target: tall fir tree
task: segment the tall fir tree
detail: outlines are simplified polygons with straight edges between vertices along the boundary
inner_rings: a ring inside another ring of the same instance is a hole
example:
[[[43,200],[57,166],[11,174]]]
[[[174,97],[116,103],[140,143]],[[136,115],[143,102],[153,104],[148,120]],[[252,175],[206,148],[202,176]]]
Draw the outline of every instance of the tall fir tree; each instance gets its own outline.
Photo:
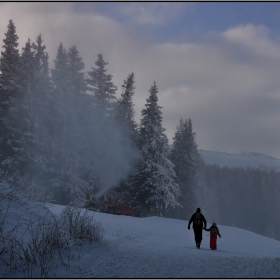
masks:
[[[46,51],[46,47],[43,43],[43,39],[41,33],[36,37],[36,41],[32,43],[32,49],[34,53],[34,72],[31,84],[31,94],[26,95],[25,101],[28,105],[29,111],[29,118],[32,125],[30,132],[29,130],[30,145],[27,145],[27,153],[29,160],[29,171],[28,169],[29,179],[28,183],[29,189],[26,193],[30,194],[30,199],[37,200],[45,200],[51,197],[49,191],[50,181],[49,183],[50,173],[49,154],[51,143],[51,137],[50,132],[52,129],[51,121],[52,113],[52,109],[51,82],[49,74],[49,57]],[[29,65],[24,63],[24,68],[26,72]]]
[[[41,34],[39,34],[36,39],[36,43],[32,43],[32,47],[34,50],[35,54],[36,76],[36,92],[41,92],[41,96],[42,95],[47,98],[49,97],[51,88],[49,72],[49,56],[47,52],[46,51],[46,47],[43,43],[43,39]]]
[[[15,158],[17,151],[14,146],[17,137],[16,120],[14,116],[14,112],[16,107],[17,101],[21,96],[22,91],[21,84],[21,76],[22,70],[18,46],[18,38],[15,25],[12,19],[10,19],[8,25],[4,40],[3,51],[1,51],[0,66],[0,148],[0,159],[2,174],[2,179],[9,178],[8,174],[14,170],[16,163]]]
[[[197,145],[195,139],[195,134],[192,130],[192,123],[190,119],[184,121],[181,119],[176,129],[175,135],[173,139],[173,146],[170,157],[171,161],[175,164],[176,180],[180,187],[181,195],[179,199],[180,204],[184,207],[171,212],[171,216],[175,216],[177,218],[185,219],[189,217],[194,210],[196,206],[197,200],[196,194],[197,180],[197,176],[201,160],[197,149]]]
[[[71,200],[80,201],[88,196],[93,192],[96,185],[96,177],[94,167],[92,164],[92,155],[88,152],[91,148],[93,139],[92,134],[94,118],[91,111],[92,109],[90,105],[92,101],[93,97],[87,94],[87,87],[84,70],[85,65],[75,45],[69,48],[68,54],[70,81],[70,91],[73,91],[72,95],[73,101],[71,105],[72,109],[70,113],[72,117],[71,124],[72,129],[71,131],[72,151],[71,155],[74,160],[75,166],[73,173],[76,175],[72,177],[71,194]],[[72,198],[76,195],[75,199]]]
[[[157,104],[158,100],[157,95],[158,91],[156,83],[154,82],[149,91],[150,94],[146,104],[146,109],[142,109],[142,117],[140,127],[140,139],[142,155],[142,160],[140,164],[139,171],[134,177],[134,185],[132,189],[132,194],[134,197],[134,204],[143,211],[144,210],[149,215],[157,215],[162,216],[167,208],[174,208],[180,206],[177,200],[180,193],[179,187],[174,180],[176,175],[173,169],[174,167],[173,163],[168,159],[169,151],[168,140],[164,132],[165,130],[162,126],[162,116],[161,107]]]
[[[69,169],[64,165],[68,165],[66,151],[67,150],[71,140],[69,133],[71,126],[70,112],[69,107],[72,101],[70,79],[69,63],[67,51],[61,42],[57,51],[56,58],[54,61],[54,69],[51,69],[51,77],[53,86],[52,97],[51,132],[51,139],[49,153],[48,157],[52,171],[50,175],[52,187],[50,191],[54,197],[54,200],[59,203],[64,203],[69,202],[69,189],[70,184],[68,175]],[[65,197],[65,201],[59,201],[58,197],[62,197],[63,196]]]
[[[70,82],[73,89],[72,89],[76,95],[80,95],[86,93],[87,89],[85,79],[85,74],[83,71],[85,67],[82,57],[79,56],[79,52],[74,44],[70,49],[69,47],[68,56],[69,65],[70,77]]]
[[[124,82],[122,86],[122,92],[121,97],[118,101],[118,108],[116,118],[121,127],[126,131],[127,131],[130,138],[133,142],[136,146],[138,142],[138,135],[137,124],[134,118],[135,113],[134,109],[134,105],[132,99],[135,93],[135,88],[134,73],[132,72]]]
[[[0,74],[1,96],[1,109],[8,109],[12,102],[17,96],[19,92],[20,86],[20,76],[21,72],[20,57],[18,47],[18,37],[16,33],[16,28],[14,24],[13,20],[9,20],[9,23],[7,27],[7,31],[3,40],[4,44],[3,47],[4,51],[1,51],[0,66]]]
[[[96,68],[92,68],[88,73],[86,80],[88,84],[88,90],[93,93],[96,102],[95,106],[95,110],[104,116],[110,118],[115,118],[115,107],[117,99],[115,95],[117,88],[114,84],[112,80],[112,75],[105,73],[107,72],[106,65],[109,63],[104,61],[102,54],[99,54],[96,63],[95,61]]]
[[[52,76],[52,80],[54,85],[54,91],[56,95],[59,95],[64,96],[69,90],[70,81],[69,60],[67,52],[62,43],[60,43],[60,44],[57,51],[56,58],[54,61],[54,69],[51,69]]]
[[[52,101],[52,86],[50,77],[49,72],[49,56],[46,51],[46,47],[43,43],[43,39],[41,34],[39,34],[36,39],[36,42],[31,44],[34,51],[35,66],[36,70],[35,74],[34,91],[35,107],[34,105],[35,115],[40,119],[37,119],[37,129],[41,126],[45,129],[48,134],[51,129],[51,117],[52,113],[51,111],[53,106]]]
[[[138,138],[139,140],[138,126],[134,118],[134,114],[135,114],[133,101],[132,99],[135,93],[135,88],[134,73],[132,72],[127,78],[124,82],[122,86],[122,91],[121,98],[119,98],[118,103],[117,110],[115,118],[119,127],[120,127],[123,132],[124,137],[128,138],[130,145],[134,148],[138,150]],[[114,196],[114,200],[124,201],[127,203],[131,203],[130,190],[131,176],[135,167],[133,164],[131,171],[131,173],[127,175],[127,177],[122,179],[117,188],[110,191],[109,195]],[[127,145],[127,142],[122,144]]]
[[[93,168],[91,164],[92,160],[90,156],[89,150],[92,144],[91,130],[93,130],[92,123],[93,122],[88,103],[90,99],[86,93],[86,85],[83,71],[84,69],[84,64],[76,47],[71,47],[67,53],[62,44],[59,45],[55,62],[55,68],[51,70],[54,89],[53,92],[54,99],[53,122],[54,127],[52,141],[51,158],[50,162],[55,166],[52,185],[55,186],[52,191],[55,200],[59,203],[66,204],[70,203],[79,204],[84,199],[86,195],[95,184],[95,177]]]
[[[14,164],[13,180],[18,192],[24,195],[29,199],[39,200],[46,196],[47,190],[44,189],[42,182],[47,181],[47,176],[43,176],[47,161],[46,158],[48,147],[46,128],[46,123],[49,123],[45,116],[49,116],[48,107],[49,99],[49,91],[50,87],[48,73],[48,55],[44,52],[45,46],[41,46],[41,50],[35,47],[35,43],[31,43],[29,38],[22,50],[20,58],[22,70],[20,78],[21,84],[21,95],[18,99],[13,109],[13,131],[18,135],[11,143],[17,152],[14,157],[17,164]],[[36,43],[41,44],[43,39],[40,34],[37,38]]]
[[[35,67],[34,52],[29,38],[22,50],[21,59],[22,70],[21,77],[21,96],[16,103],[13,110],[13,121],[14,125],[13,130],[17,136],[12,142],[13,148],[17,150],[15,157],[17,163],[16,170],[13,175],[14,182],[19,188],[20,193],[24,193],[26,191],[25,186],[29,183],[26,175],[30,169],[30,162],[31,152],[34,145],[34,133],[36,118],[34,114],[34,109],[36,106],[34,100],[34,88],[36,68]]]
[[[21,59],[23,69],[22,73],[23,87],[24,87],[23,91],[25,92],[29,91],[30,92],[35,90],[31,87],[34,85],[35,81],[35,75],[37,71],[36,67],[35,58],[35,52],[32,47],[32,44],[30,39],[29,38],[22,49],[22,52],[20,57]]]

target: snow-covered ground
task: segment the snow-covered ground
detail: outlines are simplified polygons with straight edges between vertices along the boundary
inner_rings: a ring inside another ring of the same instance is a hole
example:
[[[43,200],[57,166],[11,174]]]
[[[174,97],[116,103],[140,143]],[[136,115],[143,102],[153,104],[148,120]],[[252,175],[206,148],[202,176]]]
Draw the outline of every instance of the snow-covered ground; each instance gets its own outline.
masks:
[[[209,250],[209,234],[205,230],[201,250],[195,247],[193,231],[187,229],[187,221],[155,217],[139,218],[122,216],[93,212],[94,218],[102,222],[105,230],[104,241],[106,245],[90,246],[85,248],[81,261],[76,263],[80,266],[81,272],[74,268],[60,275],[62,277],[67,277],[128,278],[245,278],[280,278],[280,242],[245,230],[219,225],[222,238],[218,239],[218,251]],[[49,205],[50,210],[58,215],[62,211],[62,206]]]
[[[200,150],[199,153],[204,160],[206,164],[214,164],[218,165],[222,167],[239,167],[248,168],[246,167],[259,168],[268,171],[274,169],[274,171],[280,172],[280,159],[273,158],[273,157],[257,153],[251,152],[242,152],[233,154],[233,153],[220,152]]]
[[[280,242],[242,229],[220,225],[218,225],[222,236],[218,241],[218,251],[212,251],[209,247],[209,233],[204,231],[201,249],[195,247],[193,231],[187,229],[187,221],[156,217],[140,218],[124,216],[118,216],[110,214],[88,211],[88,215],[93,215],[96,220],[101,222],[105,232],[102,244],[84,244],[78,249],[74,248],[71,254],[70,266],[66,268],[62,266],[58,267],[52,271],[53,277],[62,278],[280,278]],[[46,204],[47,208],[40,205],[23,200],[23,203],[12,206],[8,218],[9,226],[14,225],[20,216],[20,232],[24,232],[25,221],[35,220],[46,216],[47,209],[59,216],[65,206]],[[0,277],[4,278],[13,276],[4,272],[4,266],[0,266]],[[18,273],[15,277],[26,277],[27,273],[24,275]],[[209,226],[214,221],[208,221]],[[28,240],[28,234],[23,237]]]

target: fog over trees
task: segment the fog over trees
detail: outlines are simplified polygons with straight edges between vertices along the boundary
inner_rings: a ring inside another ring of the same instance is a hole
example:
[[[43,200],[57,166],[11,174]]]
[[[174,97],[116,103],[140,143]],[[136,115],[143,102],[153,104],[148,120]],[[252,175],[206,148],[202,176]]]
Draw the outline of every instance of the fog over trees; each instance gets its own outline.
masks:
[[[258,169],[224,168],[214,165],[206,165],[199,155],[191,118],[179,120],[173,140],[173,146],[169,145],[162,123],[163,117],[161,110],[157,84],[147,85],[147,101],[139,124],[135,121],[133,98],[137,93],[136,80],[133,70],[124,78],[120,98],[116,97],[118,88],[113,81],[113,76],[108,73],[108,64],[102,54],[98,54],[96,61],[92,61],[91,70],[86,73],[84,60],[75,45],[66,49],[62,42],[58,43],[58,47],[53,69],[49,69],[49,57],[41,33],[33,43],[28,37],[24,47],[19,51],[15,23],[10,19],[3,42],[0,61],[0,180],[25,197],[30,200],[44,202],[51,201],[59,204],[81,206],[93,192],[98,200],[110,199],[132,205],[138,216],[155,215],[188,220],[197,207],[201,207],[207,221],[244,228],[280,240],[280,215],[278,210],[280,178],[280,173],[264,171]]]

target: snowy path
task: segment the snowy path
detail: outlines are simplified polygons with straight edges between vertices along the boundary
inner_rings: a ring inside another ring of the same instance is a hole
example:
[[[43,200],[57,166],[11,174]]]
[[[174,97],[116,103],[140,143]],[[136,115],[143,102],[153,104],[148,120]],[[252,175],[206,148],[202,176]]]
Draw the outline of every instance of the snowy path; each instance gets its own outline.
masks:
[[[96,219],[101,221],[105,231],[104,239],[105,245],[95,244],[83,249],[81,261],[69,269],[61,275],[57,274],[57,277],[102,278],[226,278],[280,278],[280,242],[275,240],[258,235],[251,232],[231,227],[219,226],[222,236],[218,241],[218,251],[209,250],[209,237],[205,231],[201,249],[195,249],[193,230],[187,230],[187,222],[178,220],[154,217],[144,218],[126,217],[94,212],[90,212]],[[63,207],[51,205],[48,207],[55,213],[59,214]]]

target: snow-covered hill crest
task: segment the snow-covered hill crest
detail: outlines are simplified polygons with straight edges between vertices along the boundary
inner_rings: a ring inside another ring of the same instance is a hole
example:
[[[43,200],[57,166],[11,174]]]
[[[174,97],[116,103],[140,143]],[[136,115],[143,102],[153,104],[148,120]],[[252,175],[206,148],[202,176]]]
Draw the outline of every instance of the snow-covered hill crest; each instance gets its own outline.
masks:
[[[276,158],[258,153],[250,152],[231,153],[211,151],[201,150],[200,149],[199,153],[207,165],[208,164],[215,164],[221,167],[225,167],[226,166],[231,168],[236,167],[240,167],[245,168],[249,167],[254,168],[259,168],[263,170],[267,170],[268,171],[273,170],[280,173],[280,159],[276,159]]]

